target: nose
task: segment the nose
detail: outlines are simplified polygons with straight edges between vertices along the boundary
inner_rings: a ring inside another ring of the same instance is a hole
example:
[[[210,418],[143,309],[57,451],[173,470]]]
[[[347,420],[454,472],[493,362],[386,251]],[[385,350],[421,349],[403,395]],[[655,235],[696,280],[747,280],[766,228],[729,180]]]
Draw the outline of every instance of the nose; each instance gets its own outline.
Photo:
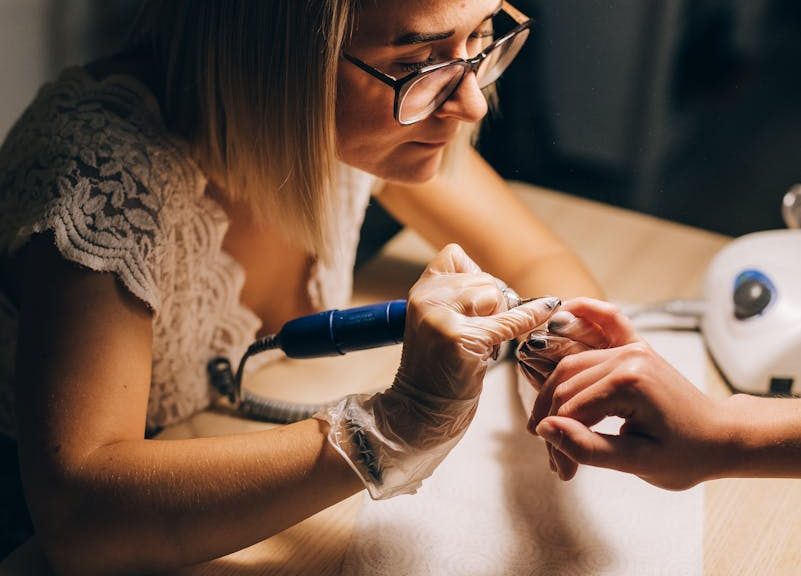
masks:
[[[487,101],[483,93],[479,87],[477,78],[475,73],[468,72],[456,90],[451,96],[439,109],[436,113],[437,116],[444,117],[456,118],[464,122],[475,123],[479,122],[488,112],[488,106]]]

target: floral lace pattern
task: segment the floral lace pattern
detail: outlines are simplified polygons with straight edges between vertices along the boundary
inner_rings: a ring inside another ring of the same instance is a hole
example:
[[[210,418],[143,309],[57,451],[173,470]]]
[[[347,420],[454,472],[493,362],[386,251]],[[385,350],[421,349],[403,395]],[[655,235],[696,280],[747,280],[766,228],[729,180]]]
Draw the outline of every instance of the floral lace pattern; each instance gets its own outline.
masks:
[[[240,303],[240,292],[246,276],[238,263],[221,249],[229,220],[220,206],[204,194],[207,180],[191,159],[183,142],[171,137],[162,124],[156,100],[141,84],[127,76],[112,76],[98,82],[81,67],[66,70],[56,82],[45,86],[14,127],[0,150],[0,258],[22,247],[32,235],[50,230],[63,257],[93,270],[114,273],[126,288],[154,311],[152,381],[147,413],[147,428],[154,429],[174,423],[208,406],[215,396],[206,376],[206,361],[217,355],[239,358],[262,324],[255,314]],[[338,185],[337,224],[329,233],[329,240],[344,248],[332,266],[314,265],[308,283],[310,298],[317,307],[340,306],[349,299],[358,233],[375,179],[354,169],[342,166]],[[13,432],[11,358],[0,354],[0,431]],[[0,335],[15,342],[16,315],[10,306],[0,307]]]

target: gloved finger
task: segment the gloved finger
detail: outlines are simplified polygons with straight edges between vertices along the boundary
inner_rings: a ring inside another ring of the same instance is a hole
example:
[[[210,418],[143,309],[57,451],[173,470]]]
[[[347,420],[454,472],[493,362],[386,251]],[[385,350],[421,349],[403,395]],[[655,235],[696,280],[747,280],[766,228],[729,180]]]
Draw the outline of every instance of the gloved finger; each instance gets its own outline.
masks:
[[[550,320],[547,328],[550,333],[570,339],[574,341],[579,342],[590,348],[600,349],[601,348],[608,348],[610,345],[608,338],[600,326],[585,318],[578,318],[569,311],[562,309],[557,312]]]
[[[484,283],[483,285],[475,286],[462,290],[456,298],[454,303],[458,312],[465,316],[490,316],[507,310],[506,298],[495,282],[490,283]]]
[[[475,347],[474,352],[478,352],[478,348],[483,346],[485,348],[494,346],[529,333],[545,322],[558,308],[561,302],[558,297],[544,297],[506,311],[490,316],[469,318],[469,326],[474,330],[469,334],[472,344],[468,348]]]
[[[495,280],[498,287],[501,292],[505,292],[509,290],[510,290],[508,284],[504,281],[496,277]]]
[[[504,296],[506,307],[505,309],[508,309],[519,304],[520,300],[520,297],[515,290],[510,287],[503,280],[495,278]]]
[[[599,326],[606,336],[608,347],[615,347],[639,341],[639,337],[636,330],[628,319],[616,306],[604,301],[581,297],[573,299],[566,303],[563,308],[575,316],[592,322]]]
[[[422,292],[431,300],[451,301],[454,294],[458,294],[467,288],[476,287],[492,288],[501,293],[501,289],[496,278],[490,274],[478,271],[479,272],[468,272],[432,273],[427,276],[422,275],[409,292]]]
[[[435,274],[460,273],[480,273],[481,269],[467,254],[458,244],[449,244],[440,251],[428,265],[423,273],[423,276],[429,276]]]

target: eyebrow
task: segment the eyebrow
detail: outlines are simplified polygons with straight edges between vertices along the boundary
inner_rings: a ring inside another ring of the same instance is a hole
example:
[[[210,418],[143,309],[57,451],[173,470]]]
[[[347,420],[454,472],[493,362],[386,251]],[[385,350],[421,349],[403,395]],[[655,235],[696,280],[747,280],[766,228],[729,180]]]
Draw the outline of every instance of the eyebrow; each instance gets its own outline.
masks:
[[[435,32],[431,33],[415,32],[404,33],[389,43],[392,46],[407,46],[441,41],[450,38],[455,34],[455,30],[443,32]],[[481,22],[483,23],[497,15],[502,10],[504,2],[502,0],[494,11],[485,17]]]

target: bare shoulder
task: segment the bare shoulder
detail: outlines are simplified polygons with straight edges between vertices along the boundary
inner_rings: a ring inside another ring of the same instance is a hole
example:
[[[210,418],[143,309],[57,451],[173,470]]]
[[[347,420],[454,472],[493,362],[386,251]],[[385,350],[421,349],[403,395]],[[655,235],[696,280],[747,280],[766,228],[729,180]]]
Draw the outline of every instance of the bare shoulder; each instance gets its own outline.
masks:
[[[152,314],[146,305],[131,294],[113,274],[92,271],[64,259],[56,248],[51,234],[34,236],[25,250],[20,290],[19,325],[16,386],[18,432],[24,466],[27,450],[35,451],[39,456],[27,462],[42,461],[41,454],[54,455],[50,465],[70,467],[92,450],[106,443],[143,438],[152,358]]]

